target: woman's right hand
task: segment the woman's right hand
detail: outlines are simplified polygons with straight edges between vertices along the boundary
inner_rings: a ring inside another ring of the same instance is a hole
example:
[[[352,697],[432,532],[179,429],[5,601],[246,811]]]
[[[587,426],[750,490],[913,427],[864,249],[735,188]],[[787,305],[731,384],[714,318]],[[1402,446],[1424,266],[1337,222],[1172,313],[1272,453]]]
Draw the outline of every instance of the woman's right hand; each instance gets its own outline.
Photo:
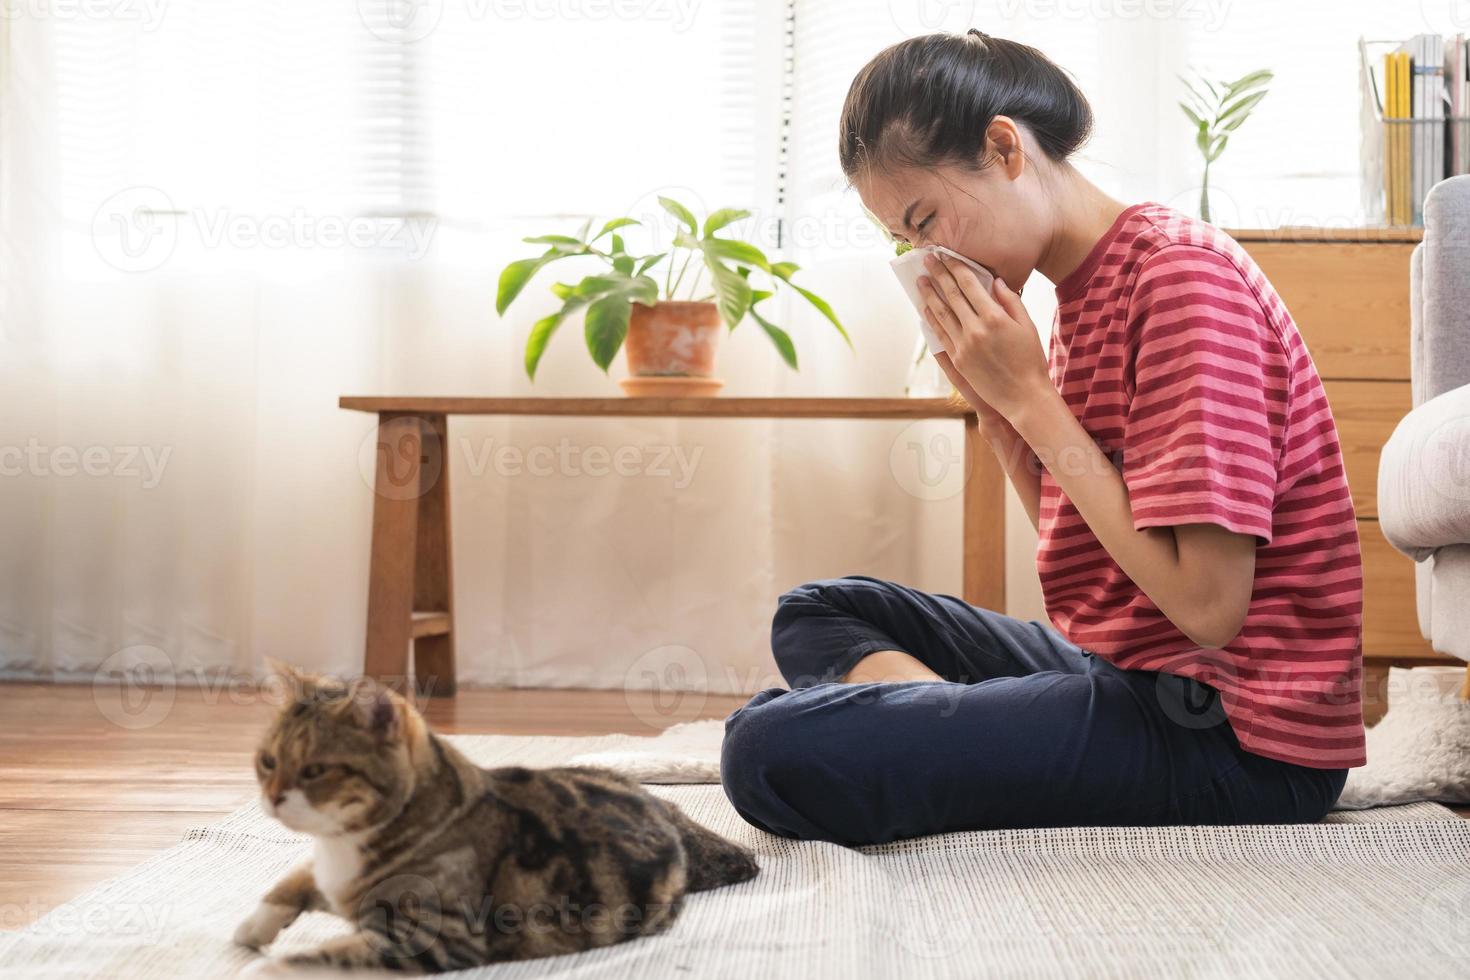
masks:
[[[1003,440],[1008,446],[1012,441],[1020,438],[1018,434],[1006,419],[984,401],[960,374],[953,364],[948,353],[943,351],[933,355],[956,389],[976,412],[981,435],[993,444],[998,440]]]

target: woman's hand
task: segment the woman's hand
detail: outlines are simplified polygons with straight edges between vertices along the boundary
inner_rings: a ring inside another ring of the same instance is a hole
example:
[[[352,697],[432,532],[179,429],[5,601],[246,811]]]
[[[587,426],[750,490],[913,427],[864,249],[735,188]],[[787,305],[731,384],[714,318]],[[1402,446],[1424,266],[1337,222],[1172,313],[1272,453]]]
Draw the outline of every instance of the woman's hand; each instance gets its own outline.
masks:
[[[1018,438],[1013,427],[1001,414],[983,400],[969,383],[958,371],[947,352],[942,352],[933,355],[943,371],[956,389],[976,413],[981,435],[992,443],[1003,437],[1007,442],[1012,438]]]
[[[993,295],[983,288],[971,268],[944,255],[929,255],[924,261],[929,274],[919,277],[918,284],[925,301],[924,316],[948,353],[948,359],[968,388],[967,392],[951,374],[951,379],[969,401],[971,393],[1012,424],[1020,411],[1041,400],[1059,397],[1048,376],[1046,356],[1035,327],[1018,296],[997,278]]]

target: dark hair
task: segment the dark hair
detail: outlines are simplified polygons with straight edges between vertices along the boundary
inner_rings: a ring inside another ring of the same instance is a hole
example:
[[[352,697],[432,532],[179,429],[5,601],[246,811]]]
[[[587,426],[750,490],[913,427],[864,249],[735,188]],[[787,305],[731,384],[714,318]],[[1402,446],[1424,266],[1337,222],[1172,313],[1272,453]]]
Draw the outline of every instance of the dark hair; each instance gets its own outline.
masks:
[[[947,162],[981,168],[986,131],[994,116],[1005,115],[1025,125],[1050,160],[1063,162],[1087,140],[1093,125],[1092,107],[1070,76],[1036,48],[973,30],[964,35],[937,33],[910,38],[884,49],[860,71],[850,86],[841,114],[839,152],[843,172],[850,181],[864,168],[930,167]]]

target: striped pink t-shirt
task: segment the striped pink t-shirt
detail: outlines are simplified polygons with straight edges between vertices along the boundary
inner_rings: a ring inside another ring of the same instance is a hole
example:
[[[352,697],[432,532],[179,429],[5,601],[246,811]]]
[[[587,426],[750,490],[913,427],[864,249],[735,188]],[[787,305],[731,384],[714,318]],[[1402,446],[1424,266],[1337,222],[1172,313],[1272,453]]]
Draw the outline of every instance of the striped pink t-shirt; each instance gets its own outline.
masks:
[[[1153,670],[1195,678],[1220,690],[1225,713],[1242,747],[1262,756],[1316,768],[1356,767],[1367,762],[1360,695],[1362,578],[1357,530],[1336,429],[1321,380],[1289,312],[1257,265],[1228,234],[1163,205],[1147,202],[1126,208],[1077,269],[1056,286],[1058,306],[1049,349],[1050,376],[1076,417],[1124,476],[1136,529],[1205,522],[1257,537],[1255,585],[1243,629],[1223,649],[1209,650],[1192,643],[1120,569],[1043,467],[1037,564],[1048,614],[1057,628],[1074,643],[1125,669]]]

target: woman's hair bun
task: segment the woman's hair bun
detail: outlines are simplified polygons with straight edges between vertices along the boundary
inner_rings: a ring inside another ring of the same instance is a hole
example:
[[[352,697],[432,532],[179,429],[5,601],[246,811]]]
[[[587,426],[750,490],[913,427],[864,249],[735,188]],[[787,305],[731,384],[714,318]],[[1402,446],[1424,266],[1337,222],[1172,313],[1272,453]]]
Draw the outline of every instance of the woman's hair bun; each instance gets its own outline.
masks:
[[[937,33],[910,38],[884,49],[858,73],[851,85],[840,116],[839,159],[849,181],[864,169],[910,166],[931,167],[945,162],[981,167],[987,129],[994,116],[1005,115],[1025,125],[1047,157],[1058,162],[1068,159],[1090,136],[1094,120],[1089,102],[1068,74],[1037,48],[972,29],[965,34]]]

